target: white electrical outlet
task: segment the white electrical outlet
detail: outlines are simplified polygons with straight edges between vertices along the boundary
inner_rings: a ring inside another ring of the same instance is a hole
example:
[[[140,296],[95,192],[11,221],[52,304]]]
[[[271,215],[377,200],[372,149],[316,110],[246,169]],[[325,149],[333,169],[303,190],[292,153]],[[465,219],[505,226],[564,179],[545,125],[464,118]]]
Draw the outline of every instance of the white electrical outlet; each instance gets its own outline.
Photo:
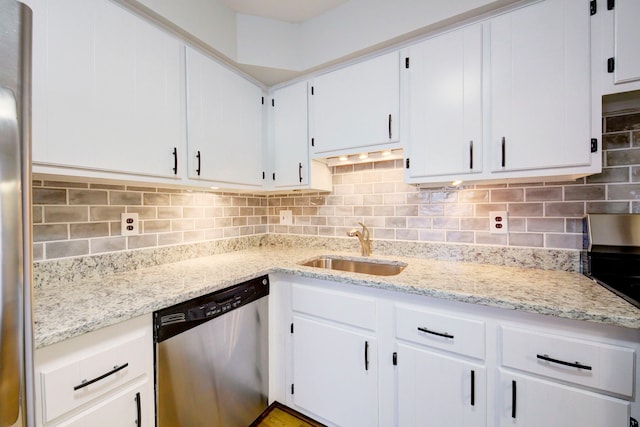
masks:
[[[508,211],[491,211],[490,214],[490,234],[508,234]]]
[[[290,210],[284,210],[280,211],[280,225],[292,225],[293,223],[292,215],[292,211]]]
[[[124,236],[138,235],[139,233],[138,213],[121,213],[121,235]]]

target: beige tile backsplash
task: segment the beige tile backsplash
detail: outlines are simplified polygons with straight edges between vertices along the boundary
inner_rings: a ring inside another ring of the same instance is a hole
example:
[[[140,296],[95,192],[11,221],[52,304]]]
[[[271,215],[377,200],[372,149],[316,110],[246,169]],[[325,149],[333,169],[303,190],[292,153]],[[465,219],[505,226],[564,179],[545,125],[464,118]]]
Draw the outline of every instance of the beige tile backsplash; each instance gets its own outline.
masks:
[[[602,173],[572,182],[552,183],[473,185],[457,189],[420,189],[403,183],[402,160],[335,167],[333,173],[334,187],[332,193],[257,195],[205,192],[150,187],[50,181],[33,178],[33,214],[34,258],[40,260],[172,245],[268,233],[342,237],[360,221],[369,226],[375,239],[574,249],[582,248],[582,219],[586,212],[640,213],[640,113],[636,111],[604,117],[604,168]],[[509,235],[489,234],[489,211],[507,210],[509,214]],[[125,237],[120,235],[120,215],[123,211],[139,213],[141,235]],[[278,213],[283,209],[293,210],[294,222],[291,226],[280,225]]]

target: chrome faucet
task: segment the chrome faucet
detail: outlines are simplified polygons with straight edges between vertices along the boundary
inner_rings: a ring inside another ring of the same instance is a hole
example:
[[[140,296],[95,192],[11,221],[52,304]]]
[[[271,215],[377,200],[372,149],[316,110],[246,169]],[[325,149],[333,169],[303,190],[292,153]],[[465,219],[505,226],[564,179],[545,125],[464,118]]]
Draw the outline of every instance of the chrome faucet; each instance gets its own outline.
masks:
[[[347,232],[348,237],[354,237],[354,236],[358,238],[361,245],[361,256],[369,256],[371,253],[371,246],[370,233],[368,228],[361,222],[357,223],[362,226],[362,233],[358,230],[354,229]]]

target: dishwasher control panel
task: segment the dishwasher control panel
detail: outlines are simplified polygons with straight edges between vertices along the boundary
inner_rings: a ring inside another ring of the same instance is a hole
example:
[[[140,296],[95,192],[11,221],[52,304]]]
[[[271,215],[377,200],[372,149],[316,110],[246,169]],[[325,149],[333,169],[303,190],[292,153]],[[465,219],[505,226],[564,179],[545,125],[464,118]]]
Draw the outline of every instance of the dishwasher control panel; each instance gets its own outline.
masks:
[[[248,304],[269,294],[269,281],[268,276],[263,276],[188,301],[154,312],[154,342],[160,342],[177,334]]]

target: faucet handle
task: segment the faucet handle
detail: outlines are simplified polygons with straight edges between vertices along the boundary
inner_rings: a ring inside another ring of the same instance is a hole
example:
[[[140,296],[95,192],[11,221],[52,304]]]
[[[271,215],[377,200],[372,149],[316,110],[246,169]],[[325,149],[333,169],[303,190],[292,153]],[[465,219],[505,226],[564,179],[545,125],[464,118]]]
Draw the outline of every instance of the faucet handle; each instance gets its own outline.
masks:
[[[370,234],[369,230],[362,222],[358,222],[358,224],[362,226],[363,232],[363,238],[366,240],[364,241],[369,241],[370,239]]]

